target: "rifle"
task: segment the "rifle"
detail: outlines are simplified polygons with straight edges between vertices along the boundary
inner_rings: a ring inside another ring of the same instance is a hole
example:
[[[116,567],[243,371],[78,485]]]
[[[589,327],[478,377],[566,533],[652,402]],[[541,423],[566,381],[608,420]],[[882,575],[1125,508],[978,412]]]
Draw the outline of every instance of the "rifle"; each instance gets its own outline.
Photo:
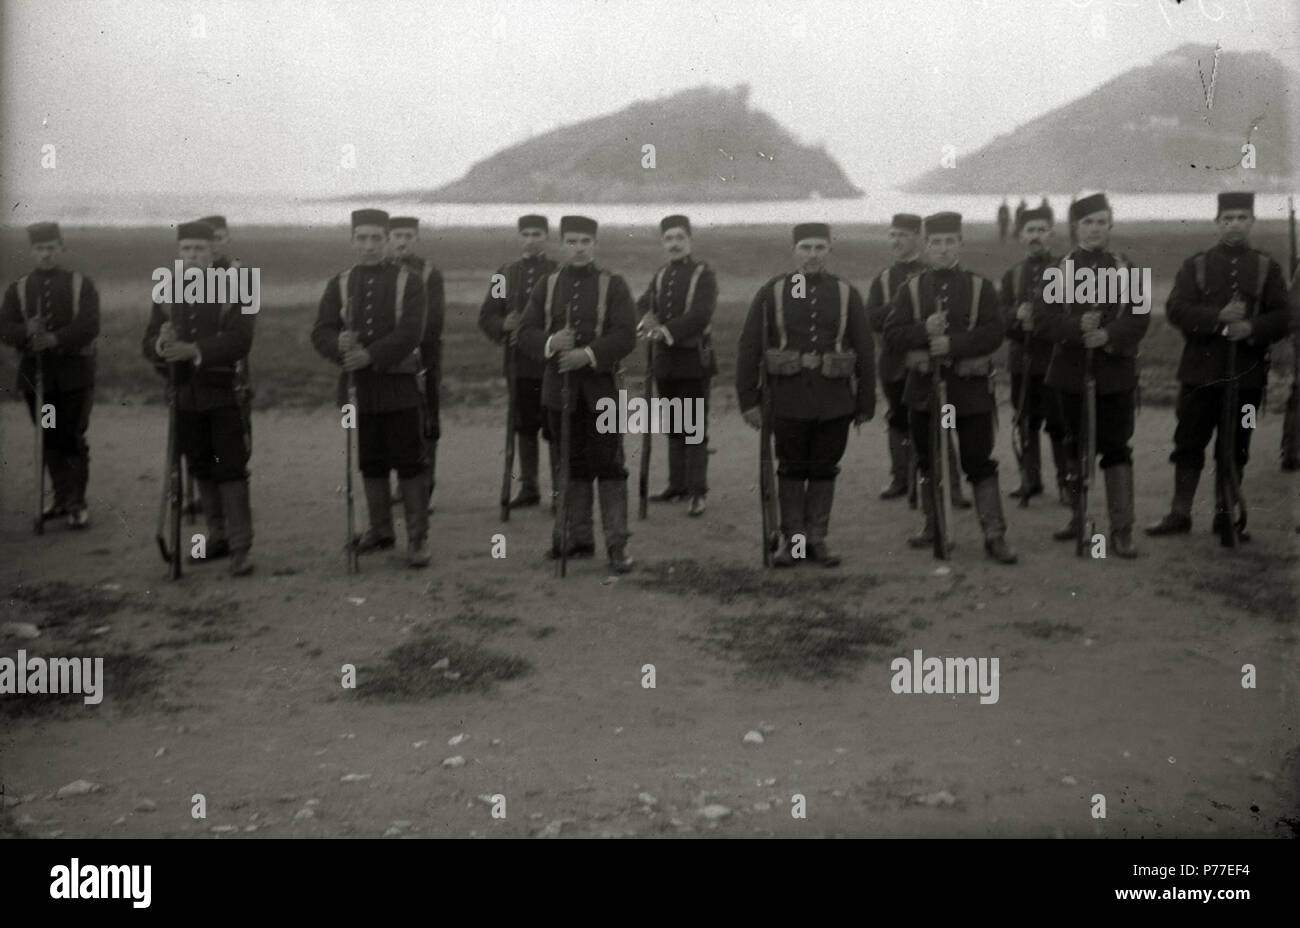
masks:
[[[34,519],[33,523],[35,534],[44,535],[44,475],[45,471],[44,432],[42,425],[42,411],[44,404],[44,351],[34,351],[34,446],[36,502]],[[36,323],[34,335],[44,331],[42,299],[36,307],[34,315],[28,320]],[[18,286],[25,286],[25,279]]]
[[[648,425],[641,438],[641,453],[639,465],[638,490],[638,515],[641,520],[647,519],[649,476],[652,447],[652,434]],[[644,393],[648,415],[653,406],[654,398],[656,394],[656,386],[653,373],[654,357],[654,341],[647,337],[646,352],[646,369],[644,383]]]
[[[946,383],[943,378],[941,359],[932,356],[931,423],[931,481],[932,503],[935,516],[934,557],[945,561],[950,555],[951,498],[947,489],[950,481],[947,439],[946,429],[942,425],[943,409],[947,404]],[[941,302],[938,311],[941,315],[946,312]]]
[[[760,500],[762,531],[762,562],[764,567],[773,567],[773,555],[779,549],[781,540],[780,517],[776,491],[773,463],[772,400],[765,359],[768,346],[769,331],[766,307],[761,305],[762,320],[761,337],[762,349],[759,356],[760,425]]]
[[[353,482],[353,468],[356,418],[359,414],[357,410],[357,390],[354,372],[345,371],[346,401],[351,406],[353,418],[353,427],[345,429],[345,456],[346,538],[345,547],[347,558],[347,573],[352,574],[359,572],[359,560],[358,543],[355,533],[355,506]],[[343,293],[347,331],[352,332],[354,306],[349,293]]]
[[[1289,226],[1289,253],[1290,257],[1289,276],[1294,278],[1297,268],[1300,264],[1300,258],[1297,254],[1296,215],[1293,197],[1288,196]]]
[[[1095,407],[1096,401],[1096,385],[1094,369],[1094,349],[1085,347],[1084,370],[1084,390],[1081,400],[1079,459],[1074,515],[1078,533],[1076,540],[1076,556],[1085,556],[1094,530],[1094,524],[1088,517],[1088,492],[1094,475],[1096,436]]]
[[[1022,487],[1026,492],[1019,498],[1019,506],[1026,509],[1029,504],[1028,484],[1024,477],[1023,462],[1025,451],[1029,443],[1029,429],[1031,418],[1027,410],[1031,362],[1027,336],[1022,363],[1022,382],[1020,387],[1013,424],[1012,446],[1014,455],[1022,470]]]
[[[185,499],[184,512],[190,524],[194,524],[200,508],[193,475],[189,471],[188,465],[184,469],[184,477]]]
[[[907,457],[908,488],[907,497],[909,508],[913,510],[918,509],[918,467],[914,444],[910,435],[904,441]]]
[[[501,488],[499,512],[500,521],[508,523],[510,514],[510,501],[515,450],[516,403],[515,398],[515,357],[514,346],[509,339],[511,333],[507,333],[507,338],[504,350],[504,359],[507,387],[507,406],[504,468]]]
[[[175,362],[170,362],[168,366],[168,403],[169,409],[167,451],[167,476],[156,537],[162,556],[170,565],[169,580],[176,580],[182,577],[181,526],[184,492],[181,471],[181,455],[178,432],[178,389]],[[175,326],[175,304],[171,304],[169,319]]]
[[[1221,536],[1224,545],[1234,549],[1238,547],[1239,533],[1245,528],[1247,520],[1246,504],[1242,495],[1240,476],[1236,460],[1237,430],[1239,412],[1239,387],[1236,368],[1236,341],[1227,344],[1226,380],[1221,409],[1217,447],[1219,457],[1216,474],[1224,503],[1224,515]]]
[[[566,371],[561,374],[561,394],[562,406],[559,473],[559,490],[557,504],[557,517],[560,523],[560,554],[557,564],[557,575],[562,578],[567,575],[567,559],[569,544],[568,491],[571,462],[571,420],[570,413],[571,391],[571,373]],[[571,326],[570,304],[566,304],[565,317],[565,330]]]

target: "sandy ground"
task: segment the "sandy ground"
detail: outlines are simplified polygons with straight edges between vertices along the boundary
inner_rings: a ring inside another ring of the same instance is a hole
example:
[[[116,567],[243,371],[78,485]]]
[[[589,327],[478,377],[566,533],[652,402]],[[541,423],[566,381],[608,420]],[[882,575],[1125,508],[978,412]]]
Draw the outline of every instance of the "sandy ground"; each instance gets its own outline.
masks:
[[[1300,738],[1297,734],[1295,479],[1277,470],[1278,418],[1264,419],[1249,477],[1254,542],[1232,555],[1208,533],[1211,475],[1202,482],[1193,536],[1161,543],[1140,536],[1140,560],[1083,561],[1047,537],[1068,515],[1052,498],[1006,510],[1022,564],[1006,569],[984,559],[973,512],[957,513],[957,548],[948,574],[903,542],[918,520],[903,502],[879,502],[885,436],[879,419],[850,441],[831,531],[846,564],[834,573],[811,565],[765,578],[758,574],[755,441],[721,391],[715,404],[710,509],[702,521],[687,520],[682,506],[657,506],[631,529],[638,571],[614,582],[600,562],[576,561],[563,582],[540,557],[549,540],[548,515],[536,509],[497,523],[500,433],[493,410],[453,410],[443,430],[432,568],[411,571],[395,556],[366,557],[359,577],[344,574],[341,440],[332,412],[257,414],[254,427],[255,578],[232,581],[218,562],[190,569],[181,583],[168,583],[153,538],[166,419],[161,407],[98,407],[92,420],[92,528],[30,536],[30,430],[17,404],[5,404],[0,542],[0,622],[36,622],[41,638],[0,637],[0,653],[92,655],[110,647],[154,656],[162,675],[153,694],[55,713],[0,715],[0,775],[8,800],[7,829],[33,835],[780,835],[1293,836],[1300,827]],[[531,672],[492,688],[403,703],[364,700],[340,685],[342,664],[373,668],[424,627],[531,662]],[[792,648],[757,672],[725,647],[751,619],[774,633],[810,607],[866,623],[881,636],[830,677]],[[917,648],[927,656],[999,657],[1000,701],[983,706],[975,695],[895,695],[888,662]],[[1138,518],[1144,524],[1168,505],[1170,409],[1145,409],[1139,414]],[[59,582],[124,598],[121,609],[67,624],[14,593]],[[999,444],[1004,492],[1015,484],[1004,409]],[[55,790],[81,778],[101,787],[84,797],[54,798]],[[694,564],[703,580],[694,586],[665,582]],[[655,446],[653,490],[664,485],[664,445]],[[505,533],[507,558],[490,557],[494,533]],[[1244,663],[1256,666],[1257,688],[1242,688]],[[206,797],[206,819],[191,817],[193,795]],[[1093,818],[1095,793],[1106,797],[1106,818]],[[645,664],[655,665],[655,688],[642,686]],[[638,442],[628,440],[629,466],[635,475]],[[761,726],[764,744],[741,741]],[[806,819],[791,815],[803,796]]]

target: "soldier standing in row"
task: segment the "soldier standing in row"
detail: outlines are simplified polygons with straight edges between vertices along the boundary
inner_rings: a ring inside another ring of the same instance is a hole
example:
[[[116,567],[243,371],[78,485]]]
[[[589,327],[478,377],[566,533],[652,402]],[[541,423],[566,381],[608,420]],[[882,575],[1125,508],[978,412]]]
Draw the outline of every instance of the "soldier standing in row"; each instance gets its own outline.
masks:
[[[408,563],[414,567],[427,566],[431,559],[428,537],[428,467],[422,423],[424,398],[418,387],[419,346],[425,334],[425,289],[419,273],[384,260],[389,218],[384,210],[364,209],[351,213],[352,243],[360,261],[327,281],[311,336],[318,354],[341,367],[339,405],[346,403],[345,384],[349,373],[354,379],[357,397],[356,422],[359,459],[370,522],[369,528],[352,542],[359,553],[390,549],[396,544],[389,492],[389,473],[397,471],[405,515]]]
[[[762,426],[759,366],[764,364],[772,401],[782,542],[772,561],[778,567],[796,566],[805,540],[808,558],[830,568],[841,563],[826,542],[840,460],[846,448],[850,424],[860,424],[873,418],[875,407],[874,343],[860,294],[848,283],[824,269],[831,250],[831,231],[827,223],[802,223],[793,229],[795,271],[774,276],[757,291],[747,315],[738,346],[736,390],[744,421],[756,429]]]
[[[203,497],[208,530],[205,546],[205,558],[231,557],[229,572],[236,577],[252,573],[254,566],[249,556],[253,535],[247,467],[251,452],[236,389],[236,365],[252,348],[255,316],[243,313],[237,299],[229,303],[153,303],[142,347],[144,356],[164,375],[168,365],[174,365],[177,442]],[[204,272],[211,266],[214,230],[204,222],[188,222],[178,225],[178,254],[186,270],[197,269]],[[179,295],[182,281],[173,282]]]
[[[1007,200],[1004,198],[997,210],[996,220],[999,233],[999,241],[1002,242],[1006,240],[1007,235],[1011,222],[1011,212]]]
[[[39,365],[43,379],[43,402],[54,409],[54,426],[42,429],[43,452],[54,495],[53,504],[40,513],[43,520],[65,517],[71,528],[84,529],[90,524],[86,495],[89,473],[89,450],[85,436],[93,403],[95,368],[95,341],[100,329],[99,296],[90,278],[59,266],[65,248],[58,224],[42,221],[28,226],[28,237],[36,267],[7,288],[0,311],[0,340],[22,352],[15,389],[24,394],[34,421],[42,421],[43,411],[35,408],[35,384]]]
[[[705,414],[703,440],[696,444],[687,443],[685,434],[673,432],[668,435],[669,486],[650,499],[661,503],[689,497],[688,515],[698,517],[704,513],[707,490],[707,410],[711,378],[717,371],[711,340],[711,321],[717,302],[717,282],[712,269],[692,257],[692,237],[689,219],[681,214],[665,217],[660,224],[661,242],[669,260],[656,273],[637,305],[642,315],[637,332],[655,343],[653,373],[660,397],[686,404],[702,404]]]
[[[419,360],[418,387],[423,400],[422,434],[426,443],[428,490],[432,512],[431,498],[436,484],[436,461],[440,430],[440,393],[443,351],[442,339],[445,322],[445,288],[442,274],[432,261],[414,254],[414,248],[419,236],[419,223],[416,217],[390,217],[389,226],[388,255],[391,261],[408,268],[424,282],[426,301],[425,329],[419,345]]]
[[[1171,463],[1175,466],[1174,496],[1170,513],[1145,531],[1154,536],[1188,533],[1192,526],[1191,511],[1210,437],[1218,432],[1227,379],[1226,363],[1229,344],[1236,344],[1236,372],[1239,402],[1259,412],[1269,368],[1269,347],[1288,333],[1290,315],[1284,271],[1268,254],[1250,247],[1249,238],[1254,222],[1254,193],[1226,192],[1218,195],[1218,244],[1183,261],[1167,301],[1167,319],[1183,333],[1185,343],[1177,374],[1180,386],[1176,408],[1177,419]],[[1231,414],[1237,425],[1235,442],[1237,470],[1245,471],[1253,429],[1242,426],[1243,414],[1239,408]],[[1213,530],[1223,536],[1223,522],[1231,518],[1217,483]],[[1246,531],[1240,531],[1240,540],[1250,540]]]
[[[509,342],[510,358],[507,364],[513,363],[513,383],[515,411],[514,429],[519,455],[520,490],[509,504],[511,509],[536,506],[540,504],[539,464],[540,456],[539,433],[547,441],[553,507],[557,489],[557,435],[551,435],[542,404],[542,394],[545,363],[517,349],[519,323],[534,287],[559,265],[545,254],[549,228],[546,216],[531,214],[519,217],[517,225],[521,254],[520,259],[497,268],[479,312],[479,328],[496,344]],[[507,389],[511,388],[507,369]]]
[[[1111,532],[1109,548],[1122,558],[1135,558],[1138,554],[1131,538],[1134,519],[1134,490],[1131,440],[1135,427],[1138,349],[1149,325],[1149,312],[1135,313],[1133,303],[1113,299],[1107,303],[1047,302],[1039,293],[1032,325],[1055,344],[1044,382],[1058,394],[1067,434],[1065,451],[1071,461],[1079,459],[1079,433],[1085,390],[1085,362],[1087,349],[1092,349],[1096,396],[1094,415],[1097,453],[1104,476]],[[1077,271],[1117,268],[1127,274],[1130,264],[1125,257],[1108,249],[1112,227],[1112,213],[1104,192],[1073,200],[1069,214],[1071,234],[1080,244],[1065,257]],[[1080,528],[1075,512],[1068,526],[1052,535],[1058,542],[1076,539]],[[1077,467],[1071,468],[1068,495],[1072,506],[1082,478]],[[1074,280],[1065,280],[1065,287],[1074,287]]]
[[[544,363],[543,400],[553,438],[561,438],[563,417],[569,416],[572,443],[567,481],[568,558],[594,556],[592,480],[597,482],[609,566],[617,573],[628,573],[634,564],[626,552],[628,491],[622,436],[616,429],[601,430],[597,405],[602,400],[618,402],[618,363],[636,348],[636,318],[631,294],[624,279],[595,265],[597,222],[584,216],[565,216],[560,220],[565,266],[548,274],[533,290],[519,326],[518,342],[521,351]],[[557,560],[561,554],[561,529],[558,512],[549,556]],[[562,401],[562,377],[571,375],[568,408]]]
[[[992,282],[959,266],[962,238],[960,213],[942,212],[926,217],[924,227],[928,268],[897,290],[885,323],[885,338],[891,350],[907,358],[908,374],[904,393],[913,446],[917,454],[925,522],[921,533],[909,539],[909,545],[918,549],[933,545],[937,529],[934,494],[929,489],[932,467],[930,433],[932,426],[932,365],[940,364],[949,402],[954,408],[961,467],[971,484],[989,558],[1012,565],[1018,558],[1005,541],[1006,528],[997,475],[997,461],[991,457],[994,448],[996,404],[992,386],[992,355],[1002,341],[1003,324]],[[945,432],[944,445],[951,444]]]
[[[1065,432],[1058,401],[1044,381],[1053,345],[1033,324],[1033,308],[1043,285],[1043,272],[1060,259],[1051,252],[1053,229],[1050,211],[1038,207],[1022,212],[1018,235],[1026,249],[1026,258],[1005,272],[1001,280],[1000,293],[1005,321],[1013,407],[1024,420],[1020,486],[1008,495],[1016,498],[1037,496],[1043,492],[1039,433],[1045,424],[1051,444],[1060,500],[1066,502],[1066,484],[1071,465],[1065,453]],[[1021,395],[1025,397],[1026,410],[1020,410]],[[1026,361],[1028,365],[1028,384],[1025,377]]]

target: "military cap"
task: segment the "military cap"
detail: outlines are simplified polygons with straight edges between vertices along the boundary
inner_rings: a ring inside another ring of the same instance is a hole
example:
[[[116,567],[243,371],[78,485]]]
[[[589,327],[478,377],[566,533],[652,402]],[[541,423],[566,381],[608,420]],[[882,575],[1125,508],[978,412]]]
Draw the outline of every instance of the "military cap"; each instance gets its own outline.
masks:
[[[1031,221],[1040,220],[1044,220],[1051,224],[1054,218],[1051,209],[1040,206],[1022,210],[1017,223],[1017,228],[1022,230],[1025,225]]]
[[[830,240],[831,234],[829,224],[820,222],[807,222],[795,225],[793,229],[793,242],[797,245],[800,241],[811,238],[820,238]]]
[[[919,234],[922,230],[922,218],[915,214],[899,213],[894,215],[891,221],[891,228],[895,228]]]
[[[387,228],[389,219],[387,211],[376,209],[359,209],[353,211],[351,215],[351,225],[354,230],[359,226],[366,225],[375,225]]]
[[[1228,210],[1245,210],[1254,211],[1254,192],[1225,191],[1218,194],[1218,206],[1216,217]]]
[[[663,218],[660,223],[660,231],[661,235],[665,233],[672,228],[682,228],[689,237],[692,233],[689,219],[686,215],[675,214]]]
[[[53,222],[37,222],[27,226],[27,230],[30,244],[34,245],[52,241],[61,241],[61,232],[57,223]]]
[[[598,224],[596,220],[586,217],[574,215],[561,217],[561,236],[573,233],[586,234],[595,237],[597,234]]]
[[[926,217],[924,221],[924,229],[926,237],[933,234],[961,234],[962,214],[955,212],[945,211],[932,214]]]
[[[177,229],[177,240],[198,239],[212,241],[215,236],[212,226],[202,221],[191,221],[178,224]]]
[[[389,231],[396,229],[405,229],[407,228],[418,231],[418,227],[419,223],[418,218],[406,216],[394,216],[389,218],[387,225]]]
[[[544,232],[549,232],[549,224],[546,216],[535,214],[527,214],[519,217],[517,223],[518,231],[522,232],[526,229],[532,228],[536,228],[540,229]]]
[[[228,230],[227,221],[225,217],[221,215],[211,215],[209,216],[201,217],[198,221],[208,224],[213,230]]]
[[[1073,223],[1088,215],[1103,210],[1109,210],[1110,206],[1104,193],[1096,193],[1077,200],[1070,205],[1069,216],[1069,221]]]

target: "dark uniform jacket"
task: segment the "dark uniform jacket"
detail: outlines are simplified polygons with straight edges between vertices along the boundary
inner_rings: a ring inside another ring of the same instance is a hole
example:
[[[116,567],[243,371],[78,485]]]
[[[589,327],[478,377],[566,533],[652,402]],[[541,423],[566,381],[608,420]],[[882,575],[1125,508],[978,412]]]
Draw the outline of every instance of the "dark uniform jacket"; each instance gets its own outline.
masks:
[[[927,269],[916,278],[919,306],[914,304],[911,285],[897,288],[886,322],[884,338],[891,351],[904,355],[913,352],[924,353],[929,366],[939,359],[949,402],[954,406],[959,417],[992,412],[995,408],[991,371],[991,357],[982,373],[959,376],[955,362],[986,358],[994,353],[1003,339],[1003,326],[993,283],[960,266],[948,269]],[[909,369],[903,397],[904,403],[912,409],[927,410],[931,404],[932,373],[913,365]],[[947,312],[947,334],[951,340],[949,354],[942,359],[929,356],[929,340],[923,320],[941,309]],[[979,290],[973,323],[972,314],[977,279]]]
[[[918,259],[896,262],[874,279],[869,288],[866,307],[872,331],[883,336],[885,321],[898,288],[913,276],[926,269],[925,261]],[[901,380],[906,376],[907,372],[902,354],[892,351],[882,337],[880,341],[879,374],[882,383],[890,383]],[[884,286],[887,277],[888,287]]]
[[[593,410],[599,398],[617,398],[619,361],[633,351],[636,345],[636,316],[630,292],[624,278],[610,273],[603,325],[598,325],[598,281],[600,270],[594,263],[581,267],[567,265],[557,270],[549,324],[545,312],[549,275],[541,278],[533,289],[519,327],[518,345],[520,352],[544,364],[542,402],[546,408],[562,410],[561,374],[558,369],[558,353],[547,360],[544,355],[547,338],[565,327],[567,315],[575,332],[575,348],[590,348],[596,363],[571,372],[570,412],[575,408],[578,395],[583,395],[588,410]]]
[[[495,343],[504,345],[507,335],[502,326],[506,315],[511,312],[523,313],[533,289],[540,280],[559,267],[555,261],[543,254],[502,265],[495,273],[505,278],[505,296],[494,297],[495,286],[490,284],[479,314],[479,328]],[[544,363],[516,350],[515,355],[515,374],[517,378],[539,380],[543,379]]]
[[[774,285],[782,286],[786,350],[818,354],[835,351],[841,311],[838,277],[828,272],[805,275],[805,295],[799,299],[792,296],[795,271],[771,278],[755,293],[739,341],[736,377],[737,396],[742,411],[760,404],[759,375],[766,348],[781,348],[775,313]],[[772,393],[772,410],[775,417],[809,421],[825,421],[852,415],[874,417],[875,403],[874,341],[859,292],[850,286],[842,350],[854,350],[856,357],[853,377],[827,378],[819,368],[806,368],[793,375],[768,375]],[[762,344],[763,318],[767,319],[768,343]]]
[[[429,260],[418,256],[409,256],[399,261],[391,262],[398,266],[404,265],[425,282],[426,310],[424,331],[419,345],[420,367],[425,371],[424,391],[431,407],[436,406],[436,399],[441,381],[441,369],[443,353],[442,339],[445,323],[445,287],[442,274]]]
[[[1220,382],[1226,377],[1227,339],[1221,336],[1225,324],[1218,321],[1218,313],[1238,292],[1247,306],[1246,320],[1253,324],[1253,335],[1236,343],[1236,369],[1241,387],[1262,388],[1267,381],[1269,345],[1287,335],[1289,324],[1288,295],[1282,268],[1264,253],[1244,245],[1236,247],[1219,244],[1186,260],[1179,270],[1166,305],[1167,319],[1181,330],[1186,340],[1177,374],[1181,383],[1196,385]],[[1198,284],[1197,263],[1204,265],[1204,289]],[[1261,281],[1261,263],[1266,271]]]
[[[236,364],[248,356],[253,340],[255,315],[241,313],[239,304],[166,304],[152,303],[147,329],[142,342],[143,354],[164,377],[168,374],[167,363],[157,354],[156,345],[162,324],[170,320],[174,326],[177,340],[196,343],[201,356],[197,365],[193,361],[176,362],[177,408],[188,411],[202,411],[239,405],[236,389]]]
[[[1150,313],[1133,313],[1134,305],[1117,301],[1108,304],[1046,303],[1041,291],[1035,305],[1034,326],[1055,344],[1044,382],[1052,388],[1076,395],[1083,393],[1085,351],[1080,319],[1085,311],[1100,311],[1101,327],[1108,332],[1109,342],[1093,352],[1096,392],[1100,395],[1132,391],[1138,384],[1137,357],[1140,343],[1149,325]],[[1076,268],[1115,268],[1122,264],[1131,267],[1132,263],[1122,256],[1104,249],[1092,250],[1076,248],[1067,255]],[[1065,287],[1075,286],[1074,281],[1066,280]],[[1064,268],[1064,258],[1058,265]]]
[[[425,401],[418,391],[417,378],[419,360],[417,352],[425,332],[426,302],[425,289],[419,273],[409,272],[399,313],[396,289],[400,268],[396,264],[384,262],[376,265],[357,265],[350,270],[348,286],[352,310],[352,327],[371,356],[371,365],[355,372],[358,410],[364,412],[386,412],[418,407]],[[338,336],[346,326],[341,314],[343,306],[339,286],[340,274],[328,281],[319,305],[318,317],[311,334],[313,344],[321,356],[341,366],[343,357],[338,350]],[[340,402],[345,402],[346,378],[345,372],[340,378],[339,390]]]
[[[29,342],[23,309],[29,314],[42,313],[45,329],[58,337],[59,345],[44,352],[43,388],[51,392],[65,392],[93,387],[95,373],[94,342],[100,330],[99,297],[92,281],[83,275],[78,310],[74,317],[72,294],[73,271],[57,267],[49,271],[35,270],[26,275],[25,306],[20,306],[16,281],[7,288],[0,311],[0,341],[19,349],[22,353],[15,390],[28,393],[34,389],[36,355],[26,349]]]
[[[1008,367],[1011,373],[1019,376],[1023,371],[1027,341],[1031,377],[1041,377],[1046,374],[1053,347],[1052,342],[1036,329],[1027,335],[1016,318],[1017,307],[1023,302],[1034,304],[1043,285],[1042,274],[1045,269],[1056,264],[1060,259],[1046,251],[1040,256],[1027,258],[1004,273],[999,287],[1005,322],[1005,334],[1008,341]]]
[[[717,370],[709,328],[716,306],[718,289],[715,274],[711,268],[688,255],[670,262],[657,271],[649,286],[637,303],[639,314],[652,314],[667,331],[668,339],[654,345],[654,375],[658,380],[699,379],[711,377]],[[691,279],[697,268],[701,268],[690,307],[685,306]]]

